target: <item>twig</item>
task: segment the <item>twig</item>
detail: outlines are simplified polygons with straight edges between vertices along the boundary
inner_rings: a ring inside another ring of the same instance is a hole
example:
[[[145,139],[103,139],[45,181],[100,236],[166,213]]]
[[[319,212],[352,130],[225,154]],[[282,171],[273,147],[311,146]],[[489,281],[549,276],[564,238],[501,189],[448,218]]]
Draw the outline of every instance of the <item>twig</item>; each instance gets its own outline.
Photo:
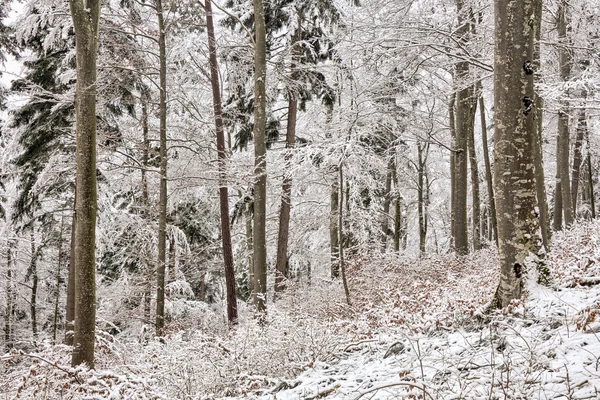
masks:
[[[369,340],[364,340],[357,342],[348,344],[344,349],[343,352],[347,352],[349,348],[354,347],[352,346],[357,346],[364,343],[372,342],[376,342],[378,340],[376,339],[367,339]]]
[[[416,388],[422,390],[431,400],[435,400],[434,399],[430,393],[426,391],[426,387],[423,383],[423,386],[419,386],[418,384],[405,382],[396,382],[398,383],[394,383],[385,385],[378,387],[373,388],[362,393],[353,399],[354,400],[358,400],[367,394],[371,393],[387,388],[397,386],[408,386]]]
[[[55,363],[36,355],[24,353],[23,355],[27,356],[34,359],[37,359],[46,363],[60,370],[70,376],[73,376],[75,380],[76,380],[78,384],[82,384],[82,383],[77,376],[77,375],[62,367]]]

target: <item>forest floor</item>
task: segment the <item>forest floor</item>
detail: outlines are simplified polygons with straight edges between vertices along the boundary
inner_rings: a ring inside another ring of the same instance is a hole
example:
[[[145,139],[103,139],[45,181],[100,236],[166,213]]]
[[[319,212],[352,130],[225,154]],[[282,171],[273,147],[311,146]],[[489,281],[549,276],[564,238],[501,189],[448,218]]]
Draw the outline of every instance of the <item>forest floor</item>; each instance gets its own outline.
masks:
[[[70,348],[41,342],[36,352],[13,351],[0,357],[0,397],[30,399],[291,399],[591,399],[600,398],[600,284],[600,228],[600,222],[582,223],[567,232],[556,234],[547,260],[553,279],[551,287],[529,284],[527,298],[498,313],[483,313],[498,283],[496,256],[491,248],[460,259],[452,255],[434,255],[417,259],[405,259],[390,255],[354,257],[348,266],[351,304],[347,306],[340,283],[314,279],[311,286],[290,284],[285,294],[270,305],[267,325],[259,326],[251,316],[251,310],[242,307],[239,327],[228,332],[220,309],[183,300],[170,306],[178,312],[164,341],[149,337],[135,324],[115,337],[98,330],[96,370],[69,367]]]

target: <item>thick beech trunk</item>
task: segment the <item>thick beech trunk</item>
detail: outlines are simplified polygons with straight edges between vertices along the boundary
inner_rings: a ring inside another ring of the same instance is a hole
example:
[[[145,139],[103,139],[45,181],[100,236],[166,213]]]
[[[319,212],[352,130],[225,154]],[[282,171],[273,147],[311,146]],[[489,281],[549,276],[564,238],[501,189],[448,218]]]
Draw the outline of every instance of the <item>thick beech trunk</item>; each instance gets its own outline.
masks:
[[[495,11],[494,103],[495,107],[494,124],[495,128],[494,177],[497,210],[500,274],[500,283],[492,306],[507,307],[512,300],[521,298],[527,266],[524,260],[532,253],[537,255],[538,225],[535,210],[537,203],[533,168],[534,158],[532,141],[536,127],[531,101],[534,97],[534,74],[528,72],[524,65],[533,59],[535,27],[539,27],[539,15],[535,14],[534,0],[498,0],[494,3]]]
[[[77,73],[76,96],[76,162],[77,166],[76,179],[75,258],[71,260],[75,267],[75,316],[72,365],[86,364],[93,369],[94,359],[96,301],[95,272],[95,232],[97,205],[96,194],[96,67],[100,9],[100,0],[69,0],[76,38],[76,69]]]

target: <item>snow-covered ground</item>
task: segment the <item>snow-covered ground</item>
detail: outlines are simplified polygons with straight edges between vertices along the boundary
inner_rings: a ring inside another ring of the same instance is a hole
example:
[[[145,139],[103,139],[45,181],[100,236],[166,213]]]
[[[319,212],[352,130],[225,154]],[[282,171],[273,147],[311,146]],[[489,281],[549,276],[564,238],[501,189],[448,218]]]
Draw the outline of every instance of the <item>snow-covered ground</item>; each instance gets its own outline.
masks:
[[[37,353],[14,351],[1,357],[0,393],[7,398],[40,399],[281,399],[591,399],[600,398],[600,284],[600,222],[579,224],[568,232],[555,235],[548,262],[554,281],[552,287],[528,286],[529,297],[500,312],[487,315],[481,312],[497,284],[496,261],[491,249],[460,259],[450,255],[438,255],[412,261],[387,256],[357,257],[348,265],[352,305],[345,305],[342,287],[336,282],[313,282],[313,286],[291,286],[283,297],[270,305],[268,325],[260,326],[250,317],[250,311],[242,308],[240,325],[229,333],[220,323],[222,310],[190,306],[163,342],[135,334],[133,329],[114,337],[102,332],[98,336],[96,371],[69,368],[69,347],[39,344]]]

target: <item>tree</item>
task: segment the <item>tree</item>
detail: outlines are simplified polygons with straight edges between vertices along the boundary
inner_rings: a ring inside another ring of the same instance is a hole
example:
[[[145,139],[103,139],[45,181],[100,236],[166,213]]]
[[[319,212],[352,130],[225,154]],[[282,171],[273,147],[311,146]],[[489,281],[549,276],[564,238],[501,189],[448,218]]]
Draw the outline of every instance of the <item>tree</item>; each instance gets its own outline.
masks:
[[[158,256],[156,277],[157,281],[156,322],[156,334],[161,337],[164,333],[163,331],[165,319],[164,303],[166,256],[167,192],[167,139],[166,126],[167,110],[166,63],[166,49],[165,26],[163,12],[162,0],[155,0],[155,7],[158,24],[159,70],[159,115],[160,125],[159,129],[160,135],[160,185],[158,211]]]
[[[265,132],[266,128],[266,40],[265,15],[263,0],[253,0],[254,18],[254,91],[255,95],[254,106],[254,157],[255,161],[254,174],[254,216],[253,239],[253,258],[255,305],[258,312],[262,314],[266,312],[267,266],[266,239],[266,197],[267,193],[266,146]]]
[[[536,208],[536,193],[533,168],[534,160],[532,141],[536,129],[533,110],[534,86],[534,76],[527,64],[533,59],[535,30],[539,23],[541,16],[535,13],[534,0],[497,0],[495,4],[494,97],[495,113],[494,117],[495,133],[494,162],[494,177],[497,211],[500,274],[500,280],[493,306],[506,307],[512,300],[521,298],[525,275],[530,264],[528,258],[532,254],[536,254],[538,243]]]
[[[100,0],[69,0],[76,40],[76,67],[77,75],[76,98],[76,123],[77,149],[76,196],[77,212],[75,238],[75,312],[74,340],[72,365],[86,364],[92,369],[94,365],[95,318],[96,313],[95,258],[95,233],[97,202],[96,193],[96,67],[98,44]]]
[[[568,100],[561,100],[558,115],[557,157],[557,195],[562,196],[562,206],[565,226],[569,227],[573,222],[574,217],[569,174],[570,170],[569,155],[570,148],[569,111],[569,104]],[[560,46],[559,51],[559,67],[561,79],[565,82],[570,79],[573,59],[567,36],[567,25],[569,25],[569,18],[566,10],[567,4],[566,0],[561,0],[559,6],[556,24]],[[564,94],[568,99],[568,92]],[[560,193],[558,191],[560,185]]]
[[[212,14],[211,0],[205,0],[205,7],[207,23],[207,28],[209,52],[210,72],[217,143],[219,173],[220,185],[219,189],[220,205],[221,231],[227,293],[227,310],[228,320],[231,325],[237,323],[237,306],[234,269],[229,217],[229,211],[228,188],[226,180],[225,165],[227,157],[225,143],[219,82],[215,35]]]

